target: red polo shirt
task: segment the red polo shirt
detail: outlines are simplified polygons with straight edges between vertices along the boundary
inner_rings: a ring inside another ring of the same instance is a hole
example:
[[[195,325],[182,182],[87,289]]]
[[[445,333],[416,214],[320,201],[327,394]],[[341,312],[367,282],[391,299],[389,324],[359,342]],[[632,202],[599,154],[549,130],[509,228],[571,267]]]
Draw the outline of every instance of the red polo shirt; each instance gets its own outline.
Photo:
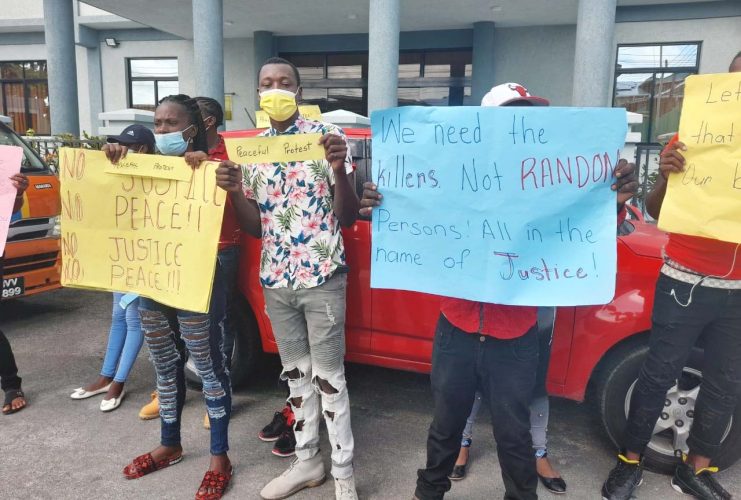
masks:
[[[228,195],[226,199],[219,243],[219,251],[239,244],[241,233],[239,225],[237,221],[235,212]],[[208,151],[209,156],[211,160],[220,161],[229,160],[223,137],[219,134],[219,141],[216,146]]]
[[[441,312],[448,320],[452,324],[465,332],[481,334],[504,340],[517,338],[528,332],[537,322],[537,307],[529,306],[516,306],[477,302],[456,298],[444,297],[441,301]],[[627,210],[624,206],[617,216],[618,227],[626,218]]]
[[[741,248],[737,253],[737,243],[674,233],[668,233],[669,237],[664,249],[667,257],[688,268],[693,270],[699,274],[720,277],[724,276],[731,280],[741,280]],[[667,148],[679,140],[677,133],[667,145]]]

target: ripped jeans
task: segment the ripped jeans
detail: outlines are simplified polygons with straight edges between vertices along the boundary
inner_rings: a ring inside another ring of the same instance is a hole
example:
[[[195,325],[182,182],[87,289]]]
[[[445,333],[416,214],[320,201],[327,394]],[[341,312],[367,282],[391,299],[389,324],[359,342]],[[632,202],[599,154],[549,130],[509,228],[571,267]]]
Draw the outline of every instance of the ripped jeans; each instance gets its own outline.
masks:
[[[281,380],[287,380],[290,391],[289,402],[295,414],[296,457],[300,460],[308,460],[319,452],[319,394],[332,450],[332,475],[339,479],[349,478],[353,473],[353,458],[354,442],[351,427],[349,398],[344,374],[346,285],[347,275],[336,274],[323,284],[313,288],[295,290],[288,288],[270,289],[264,288],[264,297],[283,366]]]
[[[147,298],[141,297],[139,306],[142,327],[156,373],[161,425],[161,446],[179,446],[181,442],[181,416],[186,394],[184,371],[186,356],[182,349],[182,342],[194,361],[202,384],[211,426],[210,435],[211,440],[210,451],[213,456],[228,452],[228,428],[231,411],[231,384],[223,350],[223,322],[225,306],[225,296],[221,268],[217,264],[210,305],[210,313],[197,313],[171,308]],[[166,315],[176,313],[180,331],[181,342],[171,328]]]

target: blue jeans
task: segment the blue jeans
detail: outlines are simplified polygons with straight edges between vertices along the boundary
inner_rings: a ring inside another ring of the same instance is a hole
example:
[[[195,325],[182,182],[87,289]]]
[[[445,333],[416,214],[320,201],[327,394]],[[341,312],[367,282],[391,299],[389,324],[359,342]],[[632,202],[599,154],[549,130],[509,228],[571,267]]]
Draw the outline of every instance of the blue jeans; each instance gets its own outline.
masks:
[[[181,442],[181,415],[185,400],[185,379],[184,375],[185,353],[179,350],[175,332],[171,329],[167,316],[174,313],[177,317],[181,337],[189,354],[194,360],[198,374],[201,379],[209,418],[211,425],[210,436],[211,440],[210,451],[213,456],[228,452],[228,428],[231,411],[231,384],[222,346],[222,326],[225,304],[224,281],[221,266],[217,263],[211,297],[209,313],[198,313],[171,308],[146,298],[141,298],[140,311],[145,337],[156,372],[161,424],[161,445],[166,446],[179,446]]]
[[[702,336],[704,341],[704,358],[701,383],[695,405],[694,418],[687,443],[691,452],[712,459],[720,449],[722,438],[735,409],[741,390],[741,290],[733,290],[696,286],[690,300],[691,286],[660,273],[656,286],[648,355],[641,370],[632,397],[623,446],[629,451],[641,454],[650,440],[664,405],[667,392],[677,381],[698,339]],[[677,302],[690,304],[685,308]]]
[[[227,368],[231,369],[231,362],[233,353],[235,333],[237,327],[234,315],[234,299],[236,290],[240,250],[239,246],[235,245],[219,251],[217,257],[224,281],[225,304],[225,315],[223,323],[223,349],[226,360],[226,364]]]
[[[107,348],[100,374],[104,377],[110,378],[119,383],[124,383],[127,379],[143,343],[143,335],[138,311],[139,299],[132,301],[125,310],[120,305],[120,300],[125,294],[113,291],[112,319]]]

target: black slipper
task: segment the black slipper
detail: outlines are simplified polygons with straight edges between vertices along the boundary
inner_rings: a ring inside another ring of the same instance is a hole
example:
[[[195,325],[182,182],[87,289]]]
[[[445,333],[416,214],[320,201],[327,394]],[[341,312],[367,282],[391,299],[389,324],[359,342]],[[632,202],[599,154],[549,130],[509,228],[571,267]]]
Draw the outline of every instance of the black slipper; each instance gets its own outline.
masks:
[[[25,395],[21,389],[12,389],[5,392],[5,396],[4,400],[2,414],[7,415],[20,411],[26,407],[27,403],[19,408],[15,409],[12,408],[12,402],[16,399],[20,398],[24,399],[25,404]],[[9,407],[6,410],[5,407]]]
[[[466,474],[466,470],[467,464],[461,465],[455,465],[453,470],[448,477],[450,480],[457,481],[464,479]]]

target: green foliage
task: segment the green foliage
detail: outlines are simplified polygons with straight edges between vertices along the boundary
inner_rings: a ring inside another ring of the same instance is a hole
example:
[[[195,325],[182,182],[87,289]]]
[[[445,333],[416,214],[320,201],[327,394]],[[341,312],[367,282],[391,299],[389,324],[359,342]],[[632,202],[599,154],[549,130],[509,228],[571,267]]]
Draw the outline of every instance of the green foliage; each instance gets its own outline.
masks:
[[[296,216],[295,207],[290,207],[282,213],[276,213],[275,217],[278,221],[280,228],[285,232],[289,232],[294,220],[295,220]]]
[[[321,241],[316,241],[311,245],[311,249],[315,252],[315,254],[323,260],[327,260],[331,258],[332,252],[328,243]]]

